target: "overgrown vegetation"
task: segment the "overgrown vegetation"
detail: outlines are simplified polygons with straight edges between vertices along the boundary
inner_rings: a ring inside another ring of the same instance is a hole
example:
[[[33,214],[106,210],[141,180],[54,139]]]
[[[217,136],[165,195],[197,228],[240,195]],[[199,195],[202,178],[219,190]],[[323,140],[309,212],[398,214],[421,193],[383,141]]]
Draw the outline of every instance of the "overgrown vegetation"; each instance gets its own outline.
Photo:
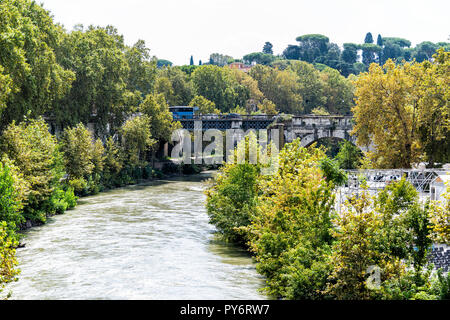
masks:
[[[218,53],[212,54],[207,65],[173,66],[171,62],[153,57],[143,40],[128,47],[115,27],[76,26],[71,32],[54,23],[50,13],[32,0],[5,0],[0,3],[0,190],[0,289],[18,275],[14,256],[19,237],[17,232],[27,224],[44,223],[49,216],[63,213],[76,205],[77,198],[161,175],[148,161],[155,158],[155,152],[181,124],[173,121],[169,106],[188,105],[198,107],[198,113],[236,113],[280,115],[277,120],[290,120],[292,116],[312,113],[318,115],[355,115],[355,129],[358,145],[372,145],[372,151],[364,160],[357,147],[347,142],[342,144],[334,160],[327,158],[324,148],[302,148],[297,140],[287,145],[280,155],[280,165],[273,176],[262,175],[263,166],[246,161],[242,164],[225,164],[209,191],[207,207],[211,220],[225,239],[247,247],[256,256],[259,271],[267,277],[269,294],[288,299],[367,299],[428,299],[449,298],[450,277],[431,275],[425,259],[431,240],[449,244],[449,191],[445,204],[419,203],[417,193],[404,181],[393,184],[374,198],[364,191],[348,201],[341,216],[336,215],[333,201],[335,188],[347,180],[342,170],[369,166],[383,168],[410,167],[413,162],[426,161],[432,166],[449,161],[449,44],[424,42],[413,48],[407,39],[379,37],[375,45],[371,34],[367,34],[364,45],[345,43],[343,51],[323,35],[304,35],[297,38],[298,45],[288,46],[282,57],[273,55],[273,46],[267,42],[262,52],[245,55],[244,62],[257,63],[248,73],[226,66],[237,60]],[[382,271],[382,286],[374,290],[367,287],[367,267],[376,264]],[[182,172],[199,172],[197,166],[183,166]],[[179,170],[169,165],[167,170]]]
[[[262,175],[259,166],[248,162],[239,164],[228,163],[223,167],[207,192],[207,207],[210,220],[217,228],[221,237],[247,248],[254,256],[257,262],[257,270],[267,278],[267,292],[272,296],[285,299],[443,299],[449,296],[448,275],[432,273],[427,258],[433,239],[445,239],[448,235],[448,213],[441,213],[448,208],[433,202],[421,203],[416,189],[404,179],[389,185],[378,194],[372,195],[365,189],[349,198],[338,215],[334,200],[336,187],[346,182],[346,176],[339,168],[337,163],[327,157],[323,148],[302,147],[298,139],[284,147],[279,156],[279,167],[274,175]],[[379,278],[372,282],[373,274],[378,274]]]

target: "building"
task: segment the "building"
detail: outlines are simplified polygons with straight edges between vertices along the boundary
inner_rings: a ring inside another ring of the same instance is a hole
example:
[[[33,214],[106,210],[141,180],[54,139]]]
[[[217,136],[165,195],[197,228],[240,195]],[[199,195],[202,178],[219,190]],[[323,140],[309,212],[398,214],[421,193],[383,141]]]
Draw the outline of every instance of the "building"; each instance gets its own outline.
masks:
[[[449,185],[450,183],[450,174],[440,174],[431,182],[430,187],[430,199],[433,200],[441,201],[445,201],[444,197],[443,196],[446,191],[448,183]]]
[[[252,67],[251,65],[247,65],[241,62],[234,62],[228,65],[228,67],[232,69],[235,69],[240,70],[245,72],[249,72],[250,71]]]

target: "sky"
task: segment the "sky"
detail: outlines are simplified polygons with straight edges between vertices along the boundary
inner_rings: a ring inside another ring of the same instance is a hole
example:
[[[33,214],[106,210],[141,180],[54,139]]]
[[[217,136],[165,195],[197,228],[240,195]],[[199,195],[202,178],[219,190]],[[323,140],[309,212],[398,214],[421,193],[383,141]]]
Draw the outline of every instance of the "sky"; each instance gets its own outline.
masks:
[[[377,35],[406,38],[411,41],[413,46],[423,41],[441,42],[450,40],[450,0],[429,0],[423,1],[409,0],[307,0],[159,0],[37,0],[52,13],[55,22],[60,23],[69,31],[77,24],[102,26],[113,25],[124,35],[126,44],[131,45],[140,39],[144,40],[151,53],[161,59],[167,59],[178,65],[188,64],[192,54],[197,65],[199,60],[208,61],[210,53],[219,53],[241,58],[246,54],[261,51],[265,42],[269,41],[274,45],[274,54],[280,54],[290,44],[296,44],[296,38],[301,35],[315,33],[326,35],[331,41],[341,46],[347,42],[362,43],[367,32],[371,32],[375,40]]]

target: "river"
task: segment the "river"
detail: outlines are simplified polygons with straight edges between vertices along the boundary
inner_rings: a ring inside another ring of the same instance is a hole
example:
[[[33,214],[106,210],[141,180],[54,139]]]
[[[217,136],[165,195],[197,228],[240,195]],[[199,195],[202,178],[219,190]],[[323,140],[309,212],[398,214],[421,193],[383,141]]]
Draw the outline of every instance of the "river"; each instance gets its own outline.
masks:
[[[16,250],[20,270],[19,281],[8,285],[7,291],[12,290],[12,299],[46,299],[57,300],[78,299],[161,300],[168,299],[185,300],[196,299],[205,300],[228,299],[268,299],[257,290],[265,284],[263,278],[256,272],[254,262],[244,250],[218,241],[214,235],[215,228],[209,224],[204,204],[206,196],[202,193],[206,184],[202,181],[211,174],[205,173],[199,175],[152,182],[142,185],[118,189],[90,197],[80,199],[79,204],[75,209],[50,219],[47,224],[27,231],[22,241],[27,247]]]

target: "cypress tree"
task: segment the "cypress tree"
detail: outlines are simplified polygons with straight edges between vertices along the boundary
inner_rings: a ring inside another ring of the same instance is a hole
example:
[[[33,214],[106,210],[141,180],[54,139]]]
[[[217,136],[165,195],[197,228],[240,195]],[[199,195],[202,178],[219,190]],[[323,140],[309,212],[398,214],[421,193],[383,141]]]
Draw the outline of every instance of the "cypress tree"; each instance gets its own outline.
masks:
[[[368,43],[372,44],[374,41],[371,33],[369,31],[366,35],[364,42],[364,43]]]
[[[383,39],[379,33],[377,40],[377,45],[381,47],[383,46]]]

